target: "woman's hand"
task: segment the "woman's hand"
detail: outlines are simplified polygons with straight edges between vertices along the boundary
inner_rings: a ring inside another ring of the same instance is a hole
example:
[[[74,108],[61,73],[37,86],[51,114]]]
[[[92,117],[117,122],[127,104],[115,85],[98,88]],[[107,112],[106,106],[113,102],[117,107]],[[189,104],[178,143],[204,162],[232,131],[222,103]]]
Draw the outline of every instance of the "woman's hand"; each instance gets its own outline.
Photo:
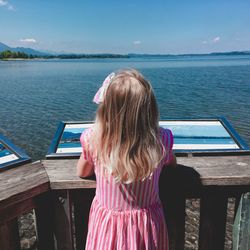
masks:
[[[92,162],[85,160],[82,154],[81,155],[78,161],[77,166],[77,175],[80,177],[86,177],[90,176],[94,174],[94,166]]]

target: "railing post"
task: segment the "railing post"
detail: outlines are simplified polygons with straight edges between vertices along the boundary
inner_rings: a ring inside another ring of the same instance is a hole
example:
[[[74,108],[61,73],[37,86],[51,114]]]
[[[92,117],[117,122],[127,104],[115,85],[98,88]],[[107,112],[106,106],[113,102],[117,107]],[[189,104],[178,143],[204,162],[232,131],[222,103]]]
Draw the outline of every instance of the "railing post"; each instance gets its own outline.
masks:
[[[41,250],[54,250],[55,248],[54,244],[53,227],[53,204],[52,193],[48,192],[37,197],[37,208],[35,209],[36,219],[36,225],[38,240],[38,249]]]
[[[173,196],[168,195],[163,203],[164,211],[168,228],[169,240],[169,249],[174,250],[180,250],[184,249],[185,237],[185,199],[183,195],[177,194]]]
[[[88,222],[90,207],[95,194],[95,189],[84,189],[80,190],[75,190],[73,200],[74,198],[74,209],[75,227],[76,245],[76,249],[79,250],[85,249],[86,240],[88,228]]]
[[[164,167],[161,174],[160,179],[159,185],[160,191],[160,197],[163,205],[165,217],[166,217],[166,222],[168,227],[169,241],[169,248],[172,250],[183,250],[185,242],[185,208],[186,202],[184,192],[185,194],[185,188],[184,188],[186,184],[185,179],[187,172],[182,166],[177,166],[176,168],[168,167]]]
[[[4,224],[0,226],[0,249],[3,250],[21,250],[20,243],[18,228],[18,224],[17,219],[12,219],[14,220],[9,221]]]
[[[71,194],[70,190],[63,190],[61,191],[54,191],[54,199],[53,203],[54,207],[54,229],[55,241],[56,249],[59,250],[73,250],[74,248],[72,220],[72,207]]]
[[[209,191],[205,191],[201,198],[200,209],[200,217],[199,240],[199,250],[219,250],[224,249],[225,235],[226,224],[227,208],[227,199],[226,194],[212,188]]]

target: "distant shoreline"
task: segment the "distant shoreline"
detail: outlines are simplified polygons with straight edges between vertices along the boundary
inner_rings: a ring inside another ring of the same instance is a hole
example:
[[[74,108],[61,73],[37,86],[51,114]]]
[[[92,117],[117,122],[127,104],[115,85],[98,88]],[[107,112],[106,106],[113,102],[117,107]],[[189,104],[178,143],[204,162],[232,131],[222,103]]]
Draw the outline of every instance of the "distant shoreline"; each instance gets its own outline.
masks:
[[[195,53],[172,54],[150,53],[129,53],[129,52],[122,54],[109,52],[99,53],[87,53],[81,52],[77,53],[69,52],[57,52],[41,51],[30,48],[24,47],[20,47],[12,48],[5,44],[0,42],[0,60],[4,60],[8,59],[12,60],[21,59],[95,59],[118,58],[175,58],[184,57],[215,56],[226,56],[228,55],[233,56],[242,55],[242,56],[246,55],[250,55],[250,51],[246,50],[229,51],[225,52]]]
[[[0,61],[29,61],[44,60],[48,60],[45,58],[6,58],[4,59],[0,59]]]
[[[49,55],[31,55],[25,54],[26,58],[11,58],[13,57],[5,58],[0,58],[1,61],[17,61],[38,60],[42,60],[63,59],[110,59],[131,58],[168,58],[193,57],[197,57],[208,56],[206,57],[215,56],[248,56],[250,55],[250,51],[234,51],[230,52],[217,52],[202,54],[142,54],[130,53],[125,55],[119,54],[71,54]]]

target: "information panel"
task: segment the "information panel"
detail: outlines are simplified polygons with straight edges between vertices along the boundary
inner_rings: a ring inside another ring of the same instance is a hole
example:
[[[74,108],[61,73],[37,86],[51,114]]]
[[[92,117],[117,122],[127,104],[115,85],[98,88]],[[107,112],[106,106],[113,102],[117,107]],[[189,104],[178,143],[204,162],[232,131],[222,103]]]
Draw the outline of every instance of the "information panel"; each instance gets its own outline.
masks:
[[[238,153],[248,152],[249,148],[248,146],[225,118],[211,118],[209,119],[175,119],[160,121],[160,126],[172,130],[174,137],[174,142],[173,149],[177,155],[198,154],[224,154],[228,155]],[[75,157],[79,157],[82,150],[80,140],[81,133],[87,128],[94,124],[91,122],[74,122],[61,122],[58,128],[54,138],[51,144],[47,155],[45,156],[48,158]]]
[[[82,151],[80,141],[80,137],[85,128],[87,128],[91,126],[91,124],[65,124],[64,130],[59,142],[57,149],[56,148],[56,153],[79,153]]]
[[[25,152],[15,145],[8,139],[2,135],[0,135],[0,170],[4,170],[21,164],[26,163],[31,161],[31,159]]]
[[[8,149],[0,142],[0,164],[8,163],[16,160],[20,158]]]
[[[240,149],[240,147],[232,137],[220,121],[162,121],[160,123],[162,127],[169,128],[173,132],[174,136],[174,144],[173,148],[179,150],[215,150],[220,149],[224,150],[229,149]]]

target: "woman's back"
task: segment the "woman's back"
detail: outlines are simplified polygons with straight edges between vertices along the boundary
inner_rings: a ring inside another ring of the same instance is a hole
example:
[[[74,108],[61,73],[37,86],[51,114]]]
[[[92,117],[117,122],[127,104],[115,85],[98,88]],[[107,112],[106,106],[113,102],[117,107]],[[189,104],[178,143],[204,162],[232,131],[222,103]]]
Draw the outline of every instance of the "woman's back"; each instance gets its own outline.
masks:
[[[160,132],[162,143],[165,148],[167,155],[149,176],[143,180],[141,180],[130,183],[117,182],[112,175],[104,175],[101,170],[104,166],[98,162],[94,147],[89,147],[89,152],[84,152],[89,159],[93,162],[96,179],[96,194],[91,207],[88,229],[88,233],[86,249],[114,249],[135,250],[139,249],[156,250],[164,250],[168,249],[168,238],[167,229],[161,204],[159,197],[158,182],[162,167],[170,161],[171,152],[173,143],[173,137],[170,130],[161,129]],[[90,143],[93,130],[89,129],[82,134],[81,139],[82,145]]]
[[[170,130],[159,128],[159,115],[156,100],[150,83],[137,71],[133,70],[110,75],[105,81],[102,87],[97,93],[97,103],[99,104],[93,128],[84,131],[80,139],[82,144],[83,150],[78,166],[79,172],[86,176],[94,171],[96,175],[96,193],[90,211],[86,249],[117,249],[121,250],[146,249],[157,249],[162,250],[168,249],[168,235],[162,207],[159,197],[158,182],[162,167],[173,160],[172,148],[173,144],[173,136]]]
[[[114,179],[112,175],[106,175],[105,177],[101,170],[104,168],[104,164],[100,163],[97,159],[95,149],[90,147],[89,157],[91,157],[95,167],[94,169],[96,177],[97,182],[96,191],[96,198],[103,207],[116,211],[123,211],[135,209],[147,208],[159,203],[160,203],[159,194],[159,190],[158,186],[159,178],[163,164],[167,164],[170,159],[166,158],[162,160],[162,161],[149,176],[143,180],[137,181],[130,183],[126,183],[118,182]],[[170,155],[168,151],[171,149],[173,141],[172,135],[171,131],[161,128],[160,131],[160,135],[162,143],[165,147],[165,151],[167,151],[167,157]],[[82,145],[86,142],[90,144],[91,139],[93,135],[93,129],[88,129],[82,134],[81,139]]]
[[[142,181],[138,181],[126,184],[119,182],[117,183],[114,178],[110,175],[106,178],[96,171],[97,184],[96,191],[96,197],[101,205],[106,208],[115,211],[124,211],[136,209],[148,208],[160,202],[158,194],[158,184],[159,176],[161,171],[161,167],[158,167],[149,177]]]

